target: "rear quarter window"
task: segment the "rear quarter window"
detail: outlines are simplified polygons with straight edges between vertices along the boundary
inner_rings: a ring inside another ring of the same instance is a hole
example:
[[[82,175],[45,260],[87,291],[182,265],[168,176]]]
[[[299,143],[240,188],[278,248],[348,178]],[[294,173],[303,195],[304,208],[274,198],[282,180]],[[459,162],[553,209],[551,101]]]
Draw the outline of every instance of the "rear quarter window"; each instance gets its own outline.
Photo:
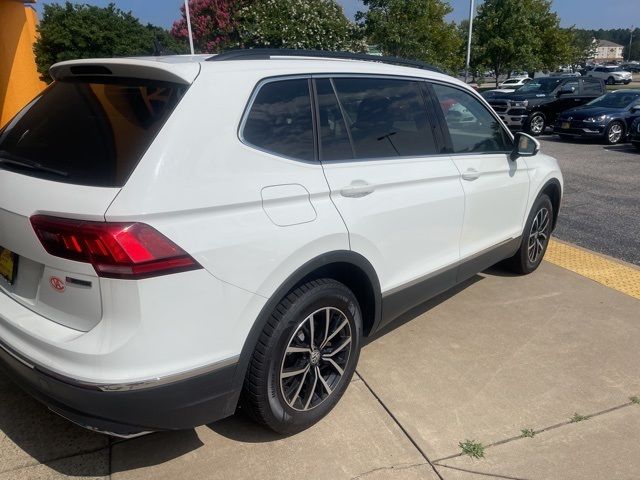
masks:
[[[0,133],[0,159],[7,160],[0,167],[52,180],[90,186],[111,187],[123,186],[185,92],[187,86],[169,83],[129,79],[103,79],[88,81],[60,81],[53,84],[19,113]]]

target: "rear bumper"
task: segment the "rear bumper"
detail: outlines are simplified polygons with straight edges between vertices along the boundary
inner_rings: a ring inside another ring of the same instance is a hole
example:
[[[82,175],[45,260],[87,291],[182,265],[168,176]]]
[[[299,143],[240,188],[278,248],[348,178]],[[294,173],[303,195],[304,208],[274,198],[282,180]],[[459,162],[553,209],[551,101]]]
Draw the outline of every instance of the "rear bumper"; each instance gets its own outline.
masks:
[[[48,373],[44,367],[30,364],[5,345],[0,344],[0,367],[22,388],[54,412],[83,427],[109,434],[126,437],[150,431],[187,429],[233,415],[240,391],[232,385],[237,365],[234,363],[209,372],[166,384],[128,391],[103,391],[96,387],[87,386],[73,380]]]

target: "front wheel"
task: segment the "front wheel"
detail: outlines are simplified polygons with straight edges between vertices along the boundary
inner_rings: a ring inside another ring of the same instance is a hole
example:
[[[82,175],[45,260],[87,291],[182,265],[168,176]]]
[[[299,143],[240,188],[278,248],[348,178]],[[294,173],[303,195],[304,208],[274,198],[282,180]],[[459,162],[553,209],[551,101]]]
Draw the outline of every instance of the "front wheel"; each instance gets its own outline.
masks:
[[[546,126],[546,120],[544,115],[540,112],[533,112],[528,119],[526,124],[526,128],[527,132],[534,136],[538,136],[544,133]]]
[[[631,80],[625,80],[624,83],[625,85],[629,85],[631,82]]]
[[[614,78],[613,77],[609,77],[606,82],[607,85],[615,85],[615,83],[616,83]]]
[[[553,206],[550,198],[545,194],[541,194],[534,204],[526,223],[520,247],[514,256],[505,261],[505,266],[516,273],[523,274],[527,274],[531,273],[537,269],[542,261],[547,249],[551,233],[554,216]]]
[[[608,126],[605,132],[605,142],[610,145],[614,145],[621,142],[624,136],[624,125],[618,121],[614,121]]]
[[[349,384],[355,370],[359,355],[362,324],[361,310],[354,294],[343,284],[331,279],[312,280],[290,292],[273,311],[263,331],[252,356],[245,380],[241,404],[255,420],[282,434],[294,434],[307,428],[322,419],[338,402]]]

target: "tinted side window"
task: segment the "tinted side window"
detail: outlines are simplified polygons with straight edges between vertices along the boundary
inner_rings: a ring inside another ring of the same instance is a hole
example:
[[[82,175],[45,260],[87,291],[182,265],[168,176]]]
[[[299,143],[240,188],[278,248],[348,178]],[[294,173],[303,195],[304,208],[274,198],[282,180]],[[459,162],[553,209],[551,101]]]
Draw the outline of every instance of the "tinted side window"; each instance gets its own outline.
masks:
[[[429,127],[424,102],[419,83],[414,81],[378,78],[335,78],[334,83],[339,100],[343,108],[350,133],[356,158],[383,158],[403,156],[414,156],[436,154],[436,149],[431,128]]]
[[[567,94],[568,96],[573,95],[578,95],[580,91],[579,88],[579,81],[577,80],[573,80],[575,81],[570,81],[563,84],[561,88],[564,90],[565,89],[569,89],[573,88],[575,93],[571,94]]]
[[[511,151],[513,147],[512,141],[495,118],[482,103],[468,93],[458,89],[438,84],[433,85],[440,106],[448,127],[452,143],[453,153],[486,153]]]
[[[583,81],[583,94],[588,95],[599,95],[603,93],[603,91],[600,82],[586,78]]]
[[[326,78],[316,80],[316,88],[318,108],[318,126],[320,134],[320,160],[337,160],[353,158],[353,153],[346,125],[330,79]]]
[[[285,156],[305,160],[314,160],[313,124],[309,88],[309,83],[307,79],[294,79],[270,82],[263,85],[256,96],[246,119],[243,131],[243,138],[250,144],[266,151]]]

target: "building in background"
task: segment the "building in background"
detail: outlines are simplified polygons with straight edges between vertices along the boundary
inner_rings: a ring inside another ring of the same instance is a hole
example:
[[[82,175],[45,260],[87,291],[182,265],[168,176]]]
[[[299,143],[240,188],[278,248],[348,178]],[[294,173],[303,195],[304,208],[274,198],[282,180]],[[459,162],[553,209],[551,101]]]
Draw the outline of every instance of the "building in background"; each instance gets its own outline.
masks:
[[[597,44],[595,56],[595,61],[599,63],[604,62],[614,62],[621,61],[625,58],[623,56],[624,46],[615,43],[607,40],[596,40]]]
[[[8,121],[27,103],[37,95],[46,85],[39,77],[36,67],[33,47],[36,37],[37,14],[31,5],[36,0],[0,0],[0,127]]]

